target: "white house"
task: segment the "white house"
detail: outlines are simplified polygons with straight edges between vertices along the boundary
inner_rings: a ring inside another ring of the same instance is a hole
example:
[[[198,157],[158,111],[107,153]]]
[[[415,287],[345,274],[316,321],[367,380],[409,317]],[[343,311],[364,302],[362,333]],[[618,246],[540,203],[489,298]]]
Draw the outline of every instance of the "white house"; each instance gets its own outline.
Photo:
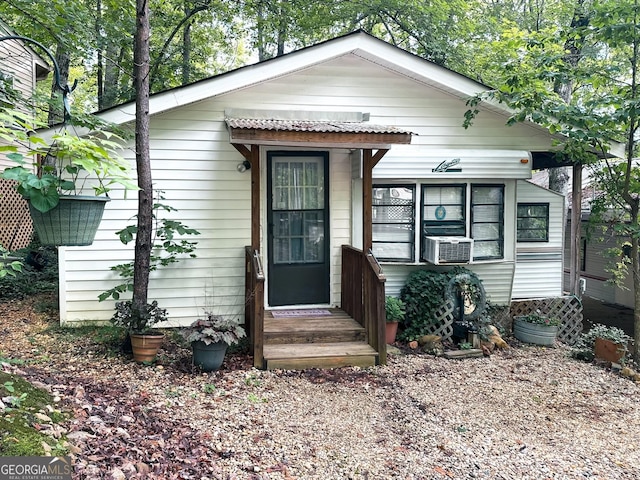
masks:
[[[467,98],[485,90],[485,86],[361,32],[355,33],[150,97],[150,145],[154,183],[185,224],[200,231],[196,257],[152,274],[149,296],[168,309],[172,325],[187,325],[206,309],[241,316],[246,312],[257,366],[268,366],[268,323],[272,311],[304,307],[318,309],[342,308],[364,327],[366,340],[384,362],[385,344],[380,339],[380,297],[370,303],[368,285],[359,272],[371,267],[388,294],[397,294],[410,270],[422,268],[445,268],[454,260],[478,273],[492,303],[507,305],[514,298],[561,295],[564,207],[558,195],[528,183],[536,158],[551,149],[552,135],[535,124],[505,125],[508,114],[500,105],[482,104],[473,128],[462,128]],[[97,295],[119,281],[108,267],[132,259],[132,247],[120,244],[115,232],[132,223],[137,207],[135,196],[114,192],[93,246],[60,248],[60,308],[62,324],[107,320],[113,313],[113,302],[97,302]],[[99,113],[102,118],[122,125],[134,122],[135,104],[130,102]],[[344,256],[359,251],[365,266]],[[370,247],[382,268],[383,278],[373,257],[366,255]],[[123,154],[133,159],[133,147]]]

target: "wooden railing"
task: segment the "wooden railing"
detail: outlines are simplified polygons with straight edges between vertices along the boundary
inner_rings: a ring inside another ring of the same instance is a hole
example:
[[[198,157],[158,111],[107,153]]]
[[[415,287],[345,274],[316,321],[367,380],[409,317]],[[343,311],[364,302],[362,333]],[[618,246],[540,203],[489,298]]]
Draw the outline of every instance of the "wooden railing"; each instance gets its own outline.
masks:
[[[342,271],[341,308],[365,328],[368,343],[379,353],[378,360],[380,364],[386,364],[385,317],[385,277],[379,264],[371,252],[367,253],[347,245],[342,245]]]
[[[245,305],[245,325],[254,359],[254,367],[262,369],[264,365],[264,282],[265,278],[259,251],[246,247],[245,249],[246,265],[246,271],[245,284],[246,288]]]

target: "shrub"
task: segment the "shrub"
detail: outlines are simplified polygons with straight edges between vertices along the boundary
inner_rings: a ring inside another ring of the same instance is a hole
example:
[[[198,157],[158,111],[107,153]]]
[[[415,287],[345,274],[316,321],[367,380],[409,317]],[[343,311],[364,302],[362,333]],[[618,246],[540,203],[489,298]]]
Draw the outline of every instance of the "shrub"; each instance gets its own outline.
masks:
[[[391,296],[385,296],[385,306],[386,322],[403,322],[405,318],[405,307],[403,302],[398,298]]]
[[[595,339],[600,337],[626,346],[632,338],[626,334],[623,330],[617,327],[611,327],[600,324],[595,324],[586,332],[582,333],[571,349],[571,355],[577,359],[587,361],[594,361],[594,355]]]
[[[36,242],[26,248],[12,253],[22,261],[24,267],[13,275],[6,275],[0,279],[0,301],[19,300],[38,294],[56,292],[58,285],[58,267],[57,250],[53,247],[41,247]]]
[[[417,338],[428,333],[430,327],[438,322],[437,312],[445,305],[445,293],[448,283],[456,276],[460,274],[467,274],[480,281],[474,273],[462,267],[456,267],[447,271],[438,272],[430,270],[417,270],[411,273],[401,291],[400,298],[405,305],[405,328],[401,335],[402,339],[409,340]]]

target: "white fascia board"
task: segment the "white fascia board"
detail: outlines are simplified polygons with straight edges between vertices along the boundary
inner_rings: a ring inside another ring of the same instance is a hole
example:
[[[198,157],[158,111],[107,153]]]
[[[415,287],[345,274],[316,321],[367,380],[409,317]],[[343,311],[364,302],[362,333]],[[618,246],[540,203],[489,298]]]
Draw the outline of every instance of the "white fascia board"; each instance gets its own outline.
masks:
[[[380,40],[365,35],[361,40],[359,48],[354,53],[364,59],[392,71],[461,98],[470,97],[489,90],[489,88],[467,77]]]
[[[312,47],[241,68],[191,85],[156,94],[150,97],[150,115],[158,114],[168,110],[245,88],[276,78],[294,73],[324,62],[353,51],[360,42],[361,36],[352,36],[330,41],[316,47]],[[135,117],[135,102],[130,102],[99,114],[102,119],[113,123],[120,124],[133,121]],[[385,42],[380,41],[384,46]]]

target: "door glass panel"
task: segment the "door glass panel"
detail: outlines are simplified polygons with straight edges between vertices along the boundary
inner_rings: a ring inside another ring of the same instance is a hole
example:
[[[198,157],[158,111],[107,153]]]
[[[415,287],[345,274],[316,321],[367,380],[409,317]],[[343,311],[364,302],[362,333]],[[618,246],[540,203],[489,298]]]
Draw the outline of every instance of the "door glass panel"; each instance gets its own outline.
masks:
[[[325,242],[324,227],[324,163],[323,158],[310,157],[306,158],[287,157],[274,160],[272,168],[273,183],[272,188],[273,208],[274,264],[299,263],[324,263]]]

